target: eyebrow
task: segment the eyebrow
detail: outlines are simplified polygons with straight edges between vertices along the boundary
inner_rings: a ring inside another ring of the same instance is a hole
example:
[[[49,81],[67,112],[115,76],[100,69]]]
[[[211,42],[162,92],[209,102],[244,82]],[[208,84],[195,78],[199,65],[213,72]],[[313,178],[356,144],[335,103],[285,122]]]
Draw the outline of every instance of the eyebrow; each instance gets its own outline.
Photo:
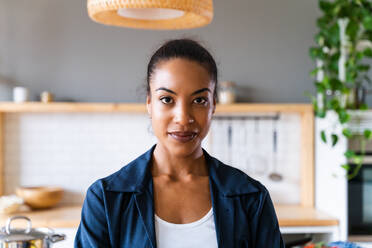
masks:
[[[209,88],[204,88],[197,90],[190,95],[195,95],[205,91],[207,91],[211,92]],[[178,95],[173,91],[164,87],[159,87],[161,88],[156,89],[156,91],[162,90],[166,91],[175,95]]]

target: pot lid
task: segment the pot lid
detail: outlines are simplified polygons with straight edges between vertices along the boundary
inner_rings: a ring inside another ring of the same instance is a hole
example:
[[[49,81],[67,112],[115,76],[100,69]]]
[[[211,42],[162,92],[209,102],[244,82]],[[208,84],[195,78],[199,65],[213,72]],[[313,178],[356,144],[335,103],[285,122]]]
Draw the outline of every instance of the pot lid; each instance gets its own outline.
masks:
[[[19,241],[23,241],[38,240],[43,239],[49,236],[49,234],[44,232],[37,229],[33,229],[31,225],[31,221],[28,217],[22,216],[13,216],[7,220],[6,226],[1,229],[0,236],[0,241],[10,242]],[[11,222],[16,219],[22,219],[27,221],[27,226],[25,229],[11,228]]]

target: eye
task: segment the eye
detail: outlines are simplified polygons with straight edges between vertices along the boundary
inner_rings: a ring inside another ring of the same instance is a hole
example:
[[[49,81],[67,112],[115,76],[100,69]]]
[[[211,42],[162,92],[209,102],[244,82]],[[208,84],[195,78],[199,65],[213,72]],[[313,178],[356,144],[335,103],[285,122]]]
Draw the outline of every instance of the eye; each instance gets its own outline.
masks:
[[[170,97],[163,97],[159,99],[165,104],[168,104],[173,103],[173,99]]]
[[[194,102],[197,104],[204,105],[209,101],[205,98],[203,97],[199,97],[195,99],[194,98]]]

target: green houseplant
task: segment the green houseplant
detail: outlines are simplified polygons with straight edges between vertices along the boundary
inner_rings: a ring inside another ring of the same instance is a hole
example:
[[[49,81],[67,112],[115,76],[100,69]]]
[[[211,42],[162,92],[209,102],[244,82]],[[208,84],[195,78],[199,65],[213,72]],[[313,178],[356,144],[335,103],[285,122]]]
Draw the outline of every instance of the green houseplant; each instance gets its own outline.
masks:
[[[343,126],[342,135],[349,139],[360,139],[361,154],[357,154],[350,150],[345,151],[345,156],[348,161],[353,161],[357,166],[352,169],[349,164],[345,164],[341,165],[347,172],[349,178],[355,177],[362,165],[365,151],[365,145],[368,140],[372,139],[372,132],[369,128],[356,132],[349,128],[348,123],[352,117],[350,110],[358,110],[362,111],[369,108],[365,103],[363,97],[366,87],[371,86],[371,80],[368,76],[372,54],[372,0],[336,0],[332,1],[324,0],[319,0],[319,6],[322,14],[317,20],[317,26],[319,31],[315,36],[316,46],[310,48],[310,56],[316,63],[316,67],[310,74],[315,77],[316,95],[310,95],[314,106],[315,113],[317,117],[324,118],[330,110],[337,114],[337,122]],[[321,130],[321,139],[326,143],[335,146],[340,138],[338,133]]]

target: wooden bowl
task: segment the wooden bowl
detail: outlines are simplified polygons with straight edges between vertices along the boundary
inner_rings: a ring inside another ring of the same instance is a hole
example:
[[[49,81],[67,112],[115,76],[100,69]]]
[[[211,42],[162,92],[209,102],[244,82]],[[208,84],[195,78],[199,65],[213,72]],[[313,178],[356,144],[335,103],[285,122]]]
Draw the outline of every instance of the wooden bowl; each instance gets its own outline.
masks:
[[[48,186],[42,186],[40,187],[19,187],[16,189],[16,193],[19,197],[23,198],[24,202],[32,208],[37,209],[47,208],[52,207],[59,203],[61,201],[64,192],[62,188],[58,187]]]

